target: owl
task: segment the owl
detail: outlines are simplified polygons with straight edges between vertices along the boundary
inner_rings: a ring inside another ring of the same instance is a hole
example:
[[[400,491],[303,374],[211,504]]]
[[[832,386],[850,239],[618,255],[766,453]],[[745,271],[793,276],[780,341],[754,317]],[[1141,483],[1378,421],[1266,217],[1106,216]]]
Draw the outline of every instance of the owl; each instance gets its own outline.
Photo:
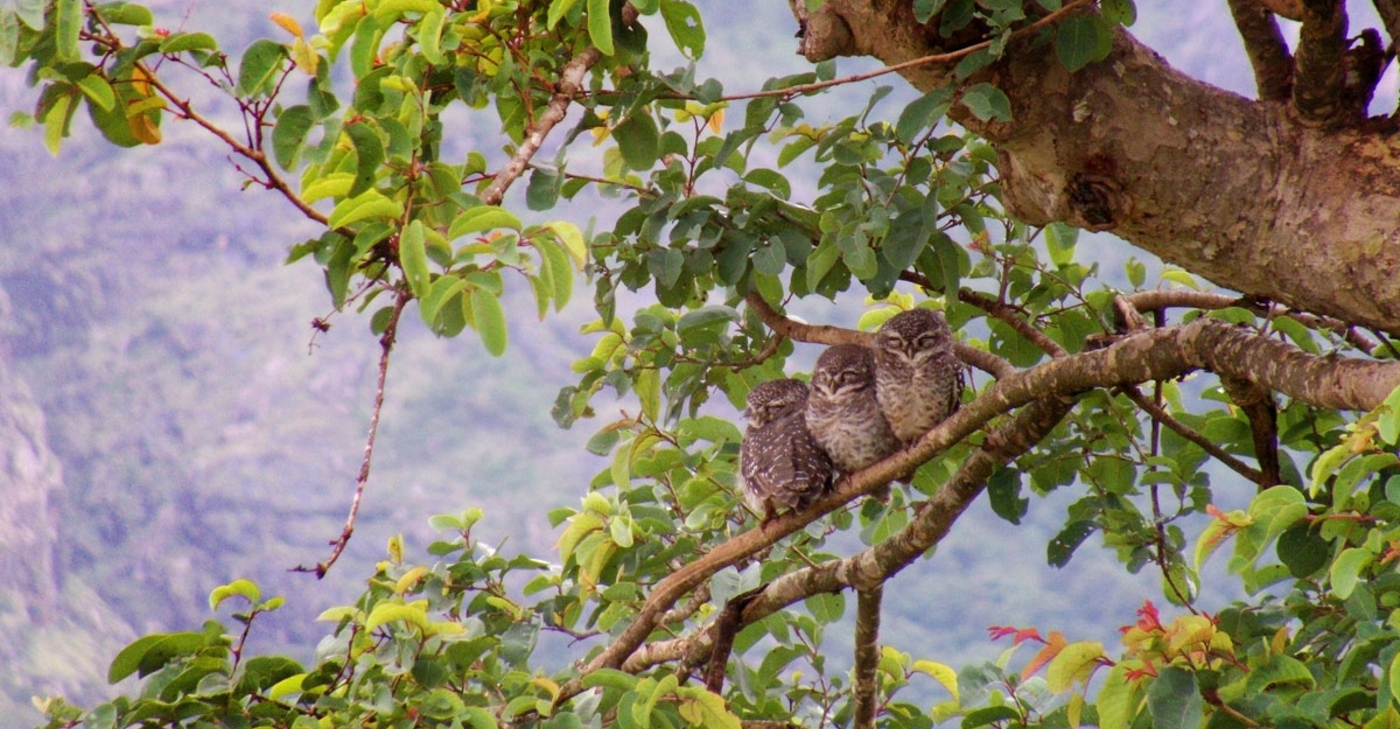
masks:
[[[813,373],[811,392],[807,400],[804,416],[807,428],[820,447],[828,454],[837,470],[844,474],[857,471],[891,454],[901,447],[901,443],[885,419],[876,396],[876,369],[874,351],[868,347],[851,344],[831,346],[819,356]]]
[[[875,354],[875,390],[880,409],[895,434],[903,444],[908,445],[955,412],[960,405],[963,386],[963,364],[954,351],[953,333],[942,314],[926,309],[914,309],[899,314],[888,320],[876,335]]]
[[[830,489],[833,469],[830,459],[818,446],[807,429],[803,415],[809,391],[806,383],[793,379],[779,379],[758,384],[750,392],[747,399],[748,425],[740,447],[740,465],[746,501],[767,520],[781,507],[794,510],[803,508]]]

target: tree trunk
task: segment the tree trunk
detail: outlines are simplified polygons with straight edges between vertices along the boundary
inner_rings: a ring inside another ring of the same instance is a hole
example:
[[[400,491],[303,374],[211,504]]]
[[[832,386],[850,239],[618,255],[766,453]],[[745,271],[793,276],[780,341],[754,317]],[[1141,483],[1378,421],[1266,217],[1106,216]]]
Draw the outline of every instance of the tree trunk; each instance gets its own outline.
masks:
[[[1092,230],[1110,230],[1124,240],[1226,288],[1400,335],[1400,145],[1376,121],[1329,129],[1303,125],[1287,103],[1253,101],[1184,76],[1121,28],[1108,58],[1071,75],[1056,58],[1053,43],[1012,42],[1003,59],[967,80],[991,82],[1009,96],[1014,114],[1011,122],[983,122],[957,106],[950,116],[996,144],[1005,205],[1017,217],[1035,225],[1061,221]],[[938,37],[935,18],[927,29],[916,22],[908,3],[891,0],[830,0],[807,19],[802,51],[812,61],[839,55],[871,55],[890,65],[966,45]],[[950,67],[928,65],[903,71],[906,80],[925,92],[944,83]]]

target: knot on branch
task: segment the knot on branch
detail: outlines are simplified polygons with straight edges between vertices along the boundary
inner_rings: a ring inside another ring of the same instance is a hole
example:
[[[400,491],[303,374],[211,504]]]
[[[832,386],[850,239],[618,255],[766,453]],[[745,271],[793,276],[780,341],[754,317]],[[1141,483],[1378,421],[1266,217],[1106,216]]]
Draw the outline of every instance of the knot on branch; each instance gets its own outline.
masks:
[[[789,0],[792,10],[799,23],[799,29],[796,36],[799,40],[798,53],[811,62],[816,63],[832,59],[838,56],[856,55],[854,35],[846,21],[826,4],[813,11],[808,10],[806,0]]]
[[[1076,224],[1088,230],[1100,231],[1115,228],[1129,213],[1129,203],[1119,184],[1109,177],[1081,172],[1071,177],[1066,190],[1067,198]]]

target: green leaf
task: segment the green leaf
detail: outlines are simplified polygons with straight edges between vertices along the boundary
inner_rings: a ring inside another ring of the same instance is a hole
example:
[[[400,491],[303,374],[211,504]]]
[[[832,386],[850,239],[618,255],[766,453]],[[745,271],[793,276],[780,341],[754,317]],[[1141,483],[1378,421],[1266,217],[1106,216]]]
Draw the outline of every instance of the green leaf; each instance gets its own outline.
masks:
[[[385,159],[385,150],[382,139],[372,123],[365,121],[360,121],[345,126],[343,130],[355,148],[357,157],[354,182],[347,195],[354,197],[372,188],[377,178],[377,174]]]
[[[570,264],[569,255],[562,246],[541,235],[534,242],[536,249],[541,253],[541,266],[548,270],[550,286],[550,297],[554,304],[556,311],[561,311],[571,298],[574,275],[574,271]]]
[[[896,136],[902,144],[911,144],[925,129],[930,129],[945,115],[949,108],[952,91],[951,86],[944,86],[933,90],[907,105],[901,113],[895,127]]]
[[[1056,51],[1059,59],[1068,71],[1075,72],[1089,64],[1106,58],[1112,47],[1112,33],[1102,16],[1095,15],[1073,15],[1064,19],[1059,25],[1056,35]]]
[[[691,60],[697,60],[703,55],[706,39],[706,35],[701,15],[694,5],[684,0],[660,0],[660,10],[668,31],[679,50]]]
[[[239,579],[217,588],[211,592],[209,599],[210,609],[217,610],[220,604],[226,599],[233,596],[241,596],[251,604],[257,604],[260,599],[260,591],[256,584],[246,579]]]
[[[297,105],[282,110],[272,131],[272,139],[275,159],[282,169],[290,171],[297,163],[310,130],[316,122],[309,106],[305,105]]]
[[[1400,444],[1400,387],[1396,387],[1384,400],[1381,407],[1377,409],[1379,416],[1376,422],[1379,433],[1383,441],[1392,446]]]
[[[413,220],[403,231],[398,241],[399,261],[415,297],[421,299],[428,294],[431,284],[431,277],[426,252],[424,227],[421,220]],[[423,315],[426,322],[431,324],[425,312]]]
[[[614,129],[613,136],[616,140],[624,162],[628,168],[639,171],[649,170],[656,163],[659,153],[659,133],[655,122],[649,113],[644,109],[631,115]]]
[[[57,60],[64,62],[76,62],[80,60],[79,41],[80,31],[83,25],[82,0],[56,0],[54,6],[54,31],[55,53]]]
[[[109,111],[113,109],[116,103],[116,94],[111,85],[106,79],[95,73],[89,73],[75,82],[91,103],[104,111]]]
[[[436,0],[381,0],[374,12],[374,18],[379,27],[387,28],[393,23],[398,21],[405,14],[410,12],[421,13],[426,13],[442,9],[442,5]]]
[[[969,712],[964,716],[960,725],[961,729],[971,729],[999,722],[1017,722],[1022,719],[1022,715],[1011,706],[993,706],[977,709]]]
[[[507,347],[508,335],[504,313],[498,297],[494,294],[479,287],[471,291],[471,304],[474,326],[479,334],[488,353],[496,357],[502,356]]]
[[[1136,9],[1134,0],[1101,0],[1099,4],[1100,13],[1106,22],[1127,27],[1133,25],[1136,19]]]
[[[45,26],[44,14],[47,3],[43,0],[17,0],[13,4],[13,13],[27,26],[33,30],[38,31],[44,30]],[[141,24],[148,24],[152,21],[148,20]],[[146,15],[149,19],[149,10]],[[103,13],[104,18],[108,15]],[[109,22],[117,22],[109,20]]]
[[[1333,563],[1329,571],[1329,579],[1332,586],[1332,592],[1337,597],[1344,600],[1351,595],[1360,579],[1361,571],[1371,564],[1375,556],[1369,551],[1363,548],[1352,547],[1343,550]]]
[[[1291,656],[1281,654],[1269,656],[1268,663],[1253,667],[1248,676],[1246,690],[1252,694],[1262,693],[1280,684],[1294,684],[1306,688],[1315,688],[1316,682],[1306,665]]]
[[[612,23],[609,10],[610,0],[587,0],[587,24],[590,38],[594,46],[602,53],[607,56],[615,55],[612,33]]]
[[[200,50],[218,50],[218,44],[214,37],[206,33],[200,32],[177,32],[170,35],[159,45],[159,52],[163,54],[176,54],[182,52]]]
[[[0,66],[10,66],[15,65],[18,51],[20,32],[20,22],[16,15],[7,11],[0,11]]]
[[[192,655],[208,643],[207,637],[200,633],[184,632],[168,634],[154,634],[143,637],[132,643],[117,654],[109,668],[108,682],[114,684],[135,673],[145,676],[163,667],[172,660],[181,656]]]
[[[1169,666],[1162,669],[1157,677],[1148,688],[1147,697],[1148,709],[1152,718],[1153,729],[1195,729],[1202,724],[1204,716],[1204,702],[1192,673],[1180,667]]]
[[[478,206],[464,211],[455,218],[449,227],[448,238],[454,240],[468,234],[487,231],[499,228],[508,228],[519,230],[522,224],[519,218],[507,210],[498,206]]]
[[[653,367],[641,370],[636,377],[634,388],[637,394],[644,414],[652,422],[656,422],[660,411],[660,397],[661,383],[660,372]]]
[[[579,271],[586,265],[588,252],[587,245],[581,232],[575,224],[565,221],[547,222],[546,227],[553,231],[563,244],[574,260]]]
[[[251,44],[244,52],[239,69],[237,92],[242,97],[255,97],[270,92],[276,75],[281,71],[282,62],[288,57],[287,47],[267,39],[259,39]]]
[[[921,24],[927,23],[930,19],[942,9],[947,0],[914,0],[914,11],[917,22]]]
[[[420,628],[426,627],[428,623],[428,617],[426,613],[426,600],[420,600],[410,604],[404,604],[385,601],[378,604],[372,609],[365,621],[365,630],[372,630],[392,622],[400,622]]]
[[[807,597],[804,603],[814,618],[823,623],[833,623],[840,620],[845,610],[845,599],[842,593],[823,593]]]
[[[556,26],[559,20],[569,13],[572,8],[577,4],[578,0],[552,0],[547,15],[547,28],[551,30]]]
[[[360,195],[346,199],[337,204],[328,218],[327,226],[333,229],[372,219],[384,219],[391,220],[402,216],[403,208],[401,204],[387,198],[376,190],[370,190]]]
[[[57,98],[44,117],[44,145],[51,155],[57,156],[61,148],[62,139],[67,136],[69,124],[74,108],[74,97],[70,94],[62,94]]]
[[[420,49],[424,58],[434,65],[443,65],[447,60],[440,48],[442,30],[445,18],[443,7],[439,5],[425,13],[417,25],[417,35]]]
[[[984,121],[1010,121],[1012,117],[1009,99],[1005,93],[988,83],[983,82],[973,85],[964,91],[961,101],[976,117]]]

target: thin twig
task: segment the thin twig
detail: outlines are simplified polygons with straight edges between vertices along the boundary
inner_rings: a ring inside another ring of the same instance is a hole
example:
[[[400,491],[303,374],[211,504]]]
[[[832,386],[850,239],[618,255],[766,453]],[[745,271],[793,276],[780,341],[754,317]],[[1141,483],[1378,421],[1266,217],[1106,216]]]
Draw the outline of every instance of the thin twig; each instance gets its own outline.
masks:
[[[340,557],[353,533],[363,494],[369,478],[373,452],[384,401],[389,361],[396,339],[397,327],[403,310],[413,296],[406,290],[399,290],[397,294],[395,304],[380,342],[382,351],[379,365],[376,392],[364,454],[349,514],[339,537],[329,543],[334,546],[330,557],[312,568],[299,565],[291,570],[297,572],[314,572],[318,579],[323,578],[329,569]]]
[[[868,346],[873,345],[873,335],[861,331],[826,325],[810,325],[787,318],[771,306],[760,294],[754,292],[746,295],[745,301],[776,334],[801,342],[827,344],[858,344]],[[1006,360],[992,353],[961,343],[955,343],[956,355],[966,363],[999,379],[1009,376],[1017,372],[1016,368]]]
[[[1197,446],[1232,470],[1256,484],[1260,483],[1263,477],[1260,471],[1249,466],[1224,450],[1200,433],[1187,426],[1140,392],[1135,386],[1120,388],[1125,396],[1156,421],[1164,425]]]
[[[1191,308],[1214,310],[1235,307],[1244,308],[1269,318],[1289,318],[1313,330],[1328,330],[1338,333],[1348,344],[1369,353],[1375,349],[1377,342],[1344,321],[1331,317],[1293,310],[1285,306],[1248,297],[1240,297],[1214,292],[1195,291],[1180,289],[1158,289],[1123,295],[1141,312],[1153,311],[1164,308]]]
[[[1221,376],[1220,380],[1224,391],[1245,414],[1250,426],[1256,458],[1259,464],[1262,476],[1258,482],[1260,491],[1282,483],[1278,445],[1277,407],[1272,394],[1268,389],[1245,379]]]

